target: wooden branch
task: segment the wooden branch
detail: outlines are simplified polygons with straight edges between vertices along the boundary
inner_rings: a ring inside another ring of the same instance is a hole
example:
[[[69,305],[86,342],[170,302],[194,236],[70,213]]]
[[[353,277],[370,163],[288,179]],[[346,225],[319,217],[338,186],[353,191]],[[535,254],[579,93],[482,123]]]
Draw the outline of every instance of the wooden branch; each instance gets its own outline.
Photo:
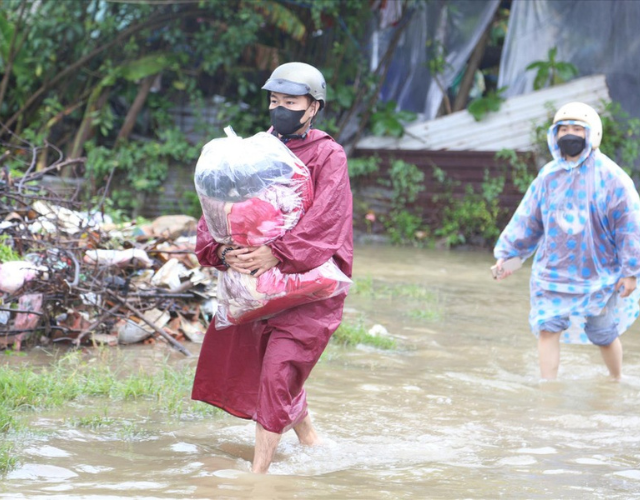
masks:
[[[115,313],[121,306],[120,302],[111,308],[103,314],[95,321],[91,324],[79,334],[77,338],[72,342],[79,347],[84,337],[90,333],[103,321],[109,316]]]
[[[138,116],[143,107],[155,79],[157,75],[150,75],[143,79],[140,84],[137,94],[129,110],[128,111],[123,124],[117,136],[116,142],[128,139],[129,136],[135,125]]]
[[[468,97],[471,90],[476,72],[484,55],[490,36],[493,21],[493,17],[488,26],[480,38],[473,51],[469,59],[468,64],[460,85],[458,93],[454,101],[453,108],[454,112],[462,110],[466,107]]]
[[[386,78],[390,65],[389,63],[404,31],[409,24],[411,10],[405,6],[405,10],[399,22],[393,37],[382,60],[381,60],[376,72],[383,68],[382,73],[379,77],[375,90],[367,104],[365,112],[360,120],[358,129],[354,139],[351,142],[351,146],[348,148],[347,155],[351,154],[365,129],[368,124],[369,119],[373,112],[373,108],[378,97],[379,92]]]
[[[144,317],[143,313],[131,305],[125,300],[121,298],[116,294],[107,290],[106,290],[108,294],[121,304],[132,312],[136,317],[144,322],[165,339],[174,347],[186,356],[190,357],[194,356],[186,348],[172,337],[166,332]]]
[[[106,104],[109,94],[109,89],[104,89],[97,99],[93,100],[90,98],[85,111],[83,119],[78,129],[70,152],[68,156],[71,158],[75,158],[81,155],[85,142],[91,137],[93,129],[93,112],[101,109]]]
[[[452,113],[452,108],[450,100],[446,89],[440,80],[438,75],[434,75],[433,78],[442,93],[443,97],[442,103],[444,104],[445,110],[447,115]]]
[[[27,30],[23,33],[21,41],[17,44],[18,46],[16,49],[16,42],[20,26],[23,20],[23,16],[25,13],[27,4],[27,0],[22,0],[17,22],[16,22],[9,50],[3,77],[0,83],[0,109],[3,103],[11,73],[12,73],[14,60],[26,38]]]

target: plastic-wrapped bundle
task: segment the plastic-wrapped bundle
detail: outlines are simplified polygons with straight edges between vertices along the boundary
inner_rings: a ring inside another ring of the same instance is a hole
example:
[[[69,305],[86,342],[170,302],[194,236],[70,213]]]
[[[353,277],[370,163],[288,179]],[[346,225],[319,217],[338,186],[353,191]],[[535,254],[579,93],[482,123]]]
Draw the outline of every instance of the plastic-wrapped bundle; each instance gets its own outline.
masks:
[[[196,166],[195,183],[208,231],[215,241],[228,245],[257,246],[270,243],[295,226],[313,200],[313,187],[308,169],[280,140],[268,133],[260,133],[245,139],[236,136],[213,140],[206,144]],[[332,260],[319,267],[301,274],[283,274],[276,266],[258,277],[242,274],[232,269],[219,273],[217,297],[219,305],[216,315],[216,328],[220,329],[228,326],[267,318],[291,307],[331,297],[347,291],[351,281]]]
[[[273,241],[295,225],[300,217],[309,206],[313,197],[312,185],[308,169],[280,140],[268,133],[262,132],[245,139],[235,136],[212,140],[204,146],[197,164],[195,174],[195,185],[203,210],[203,214],[209,230],[215,240],[224,244],[248,246],[258,246]]]
[[[257,278],[230,269],[220,275],[218,282],[218,308],[216,314],[216,329],[222,329],[231,325],[235,325],[270,317],[285,309],[335,296],[341,293],[347,292],[352,281],[338,268],[334,261],[330,260],[321,266],[304,273],[292,274],[284,274],[277,268],[273,268]]]

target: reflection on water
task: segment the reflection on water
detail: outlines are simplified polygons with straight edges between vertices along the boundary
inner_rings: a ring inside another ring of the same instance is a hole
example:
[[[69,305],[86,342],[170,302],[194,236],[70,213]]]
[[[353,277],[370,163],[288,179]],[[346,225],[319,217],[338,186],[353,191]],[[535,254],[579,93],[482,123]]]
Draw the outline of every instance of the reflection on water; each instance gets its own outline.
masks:
[[[563,346],[559,381],[542,383],[538,379],[536,343],[528,328],[528,266],[504,282],[493,282],[488,269],[493,262],[489,253],[448,253],[404,248],[360,247],[356,252],[355,278],[377,284],[424,288],[436,297],[443,314],[431,321],[412,311],[416,304],[405,296],[353,294],[348,298],[346,320],[383,325],[398,342],[398,350],[386,353],[369,348],[345,349],[332,346],[314,371],[307,386],[312,415],[325,440],[323,446],[311,449],[300,447],[292,434],[285,434],[269,476],[249,474],[254,436],[253,424],[230,417],[176,422],[150,412],[134,423],[139,431],[126,436],[97,429],[70,429],[61,424],[64,415],[37,418],[21,452],[21,466],[5,478],[0,489],[0,499],[78,498],[199,499],[369,498],[374,499],[457,498],[637,498],[640,494],[640,414],[636,408],[640,389],[639,323],[622,337],[625,348],[625,379],[619,384],[609,382],[597,348],[590,346]],[[148,360],[159,354],[139,346],[138,358]]]

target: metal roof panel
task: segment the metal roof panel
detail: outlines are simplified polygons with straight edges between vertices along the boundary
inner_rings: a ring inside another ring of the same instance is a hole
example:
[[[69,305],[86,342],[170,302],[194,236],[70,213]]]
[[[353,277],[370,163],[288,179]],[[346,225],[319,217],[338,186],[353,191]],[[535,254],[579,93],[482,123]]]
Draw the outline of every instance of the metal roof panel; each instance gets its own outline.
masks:
[[[408,125],[405,129],[405,135],[401,138],[368,136],[358,142],[356,149],[443,150],[497,151],[506,148],[521,151],[533,150],[534,146],[533,130],[536,125],[544,123],[548,119],[549,107],[553,110],[568,102],[579,101],[590,105],[598,110],[602,109],[602,101],[608,102],[611,100],[604,75],[592,75],[560,85],[509,98],[504,101],[499,111],[490,113],[479,122],[466,110],[432,120]]]

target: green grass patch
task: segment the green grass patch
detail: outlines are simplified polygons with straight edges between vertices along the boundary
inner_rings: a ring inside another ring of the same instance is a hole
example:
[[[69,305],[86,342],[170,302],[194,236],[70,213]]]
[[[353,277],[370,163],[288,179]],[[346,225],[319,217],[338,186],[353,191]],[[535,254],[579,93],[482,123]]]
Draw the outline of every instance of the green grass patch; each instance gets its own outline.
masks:
[[[120,440],[127,442],[143,441],[152,437],[152,434],[147,430],[132,422],[124,422],[118,430],[116,434],[117,438]]]
[[[222,411],[204,403],[192,401],[190,397],[195,368],[191,366],[174,367],[167,362],[156,362],[152,368],[131,369],[132,360],[124,358],[120,349],[95,349],[96,357],[86,359],[80,351],[74,351],[54,360],[46,366],[34,366],[26,363],[20,366],[0,365],[0,476],[17,467],[19,459],[14,452],[21,435],[35,414],[64,409],[64,424],[69,427],[114,432],[116,437],[124,441],[136,441],[147,439],[151,434],[142,427],[132,422],[139,420],[140,411],[166,414],[175,418],[193,418],[221,414]],[[125,414],[134,413],[133,418],[113,418],[107,415],[108,408],[124,409]],[[95,409],[102,400],[105,408],[101,413]],[[70,401],[77,404],[69,406]]]
[[[379,292],[374,285],[373,279],[369,276],[363,278],[353,278],[353,284],[350,289],[350,293],[356,294],[365,297],[372,298],[376,298]]]
[[[431,308],[429,309],[413,309],[408,312],[409,317],[416,320],[425,321],[438,321],[442,320],[443,316],[442,310],[435,308]]]
[[[412,284],[389,284],[378,281],[374,281],[370,276],[363,278],[354,278],[354,283],[350,292],[367,298],[380,299],[406,298],[430,302],[439,300],[438,293],[423,286]]]
[[[8,244],[11,241],[9,236],[5,234],[6,235],[0,235],[0,263],[12,261],[18,261],[23,260],[19,253],[18,253]]]
[[[13,443],[9,442],[0,442],[0,474],[3,475],[12,470],[16,467],[18,463],[18,459],[15,452],[15,447]]]
[[[421,321],[438,321],[443,319],[444,315],[444,308],[442,298],[438,292],[421,285],[411,284],[389,284],[379,281],[375,281],[369,276],[364,278],[355,278],[352,293],[361,297],[373,300],[382,300],[390,302],[397,301],[401,301],[401,308],[405,311],[409,308],[408,312],[403,313],[414,319]]]
[[[191,401],[190,396],[196,366],[184,364],[176,366],[168,362],[147,360],[151,366],[132,368],[136,363],[119,349],[101,348],[90,351],[96,355],[88,359],[81,351],[73,351],[58,357],[52,356],[52,361],[44,366],[29,364],[28,358],[18,363],[0,365],[0,476],[15,468],[20,461],[17,444],[23,440],[22,435],[36,414],[64,410],[63,423],[68,427],[107,432],[124,441],[137,441],[147,439],[152,435],[140,422],[141,411],[145,415],[161,413],[176,418],[198,418],[222,414],[222,410],[201,402]],[[344,325],[334,334],[333,342],[345,346],[364,344],[383,349],[395,349],[394,339],[370,335],[363,325]],[[109,415],[113,411],[124,414],[115,418]]]
[[[343,322],[332,337],[332,342],[339,345],[346,346],[355,346],[360,344],[388,350],[396,348],[396,342],[393,338],[371,335],[362,323],[355,324],[349,324]]]
[[[18,417],[22,414],[60,408],[70,401],[89,403],[94,397],[114,401],[143,401],[151,403],[154,410],[179,417],[186,413],[200,415],[210,414],[213,410],[211,406],[191,401],[189,397],[194,375],[194,367],[176,368],[162,362],[152,370],[140,368],[134,372],[127,368],[131,363],[123,361],[94,358],[85,361],[80,352],[76,351],[65,355],[48,366],[37,368],[27,365],[19,367],[0,366],[0,431],[6,432],[19,428]]]
[[[116,419],[109,417],[105,415],[93,415],[89,416],[72,417],[65,422],[72,427],[77,428],[99,429],[113,426],[117,423]]]

